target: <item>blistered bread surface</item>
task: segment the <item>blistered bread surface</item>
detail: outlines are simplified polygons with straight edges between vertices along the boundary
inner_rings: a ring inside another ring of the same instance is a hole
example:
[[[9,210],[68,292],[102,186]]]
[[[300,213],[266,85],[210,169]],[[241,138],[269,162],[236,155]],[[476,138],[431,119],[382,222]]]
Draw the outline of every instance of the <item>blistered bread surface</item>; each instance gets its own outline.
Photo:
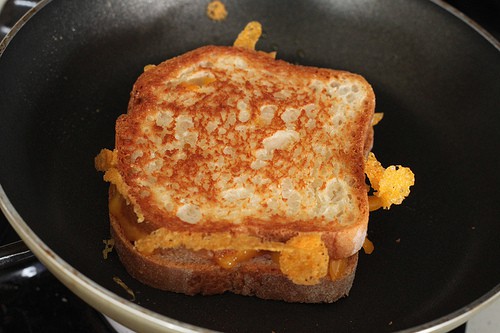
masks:
[[[148,66],[134,85],[127,114],[118,118],[116,130],[116,147],[118,154],[118,169],[128,189],[126,196],[139,206],[146,220],[171,227],[217,225],[229,226],[279,224],[311,225],[341,228],[367,218],[367,203],[363,169],[365,141],[373,115],[374,97],[370,86],[362,77],[346,72],[299,66],[273,59],[264,53],[229,47],[206,46],[155,66]]]

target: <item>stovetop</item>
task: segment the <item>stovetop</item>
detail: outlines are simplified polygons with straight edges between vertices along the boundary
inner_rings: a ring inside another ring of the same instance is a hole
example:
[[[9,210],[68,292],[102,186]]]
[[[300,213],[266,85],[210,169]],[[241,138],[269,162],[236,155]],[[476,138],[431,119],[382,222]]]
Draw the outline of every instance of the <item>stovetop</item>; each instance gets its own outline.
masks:
[[[77,333],[81,332],[110,333],[116,331],[104,316],[85,303],[64,286],[39,262],[34,257],[3,270],[0,275],[0,333],[49,332],[70,332]],[[451,0],[446,1],[480,24],[500,41],[500,2],[496,0]],[[16,21],[28,10],[38,2],[36,1],[0,0],[0,39],[2,39]],[[2,215],[0,213],[0,246],[19,240],[19,238]],[[454,333],[462,333],[469,332],[465,324],[450,332]]]
[[[26,333],[30,332],[50,333],[55,332],[94,333],[107,333],[116,332],[105,318],[105,317],[81,300],[62,284],[39,262],[34,258],[30,258],[20,263],[2,270],[0,276],[0,333]],[[20,239],[0,213],[0,245],[8,244]]]

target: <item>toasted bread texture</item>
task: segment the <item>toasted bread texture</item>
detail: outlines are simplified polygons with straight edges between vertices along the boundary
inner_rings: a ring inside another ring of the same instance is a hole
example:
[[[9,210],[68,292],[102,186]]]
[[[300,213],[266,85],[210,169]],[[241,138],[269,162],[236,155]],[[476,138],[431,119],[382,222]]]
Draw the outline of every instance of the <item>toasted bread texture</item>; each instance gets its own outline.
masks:
[[[371,123],[374,107],[374,94],[369,84],[360,76],[346,72],[293,65],[270,57],[265,53],[230,47],[206,46],[169,60],[157,66],[149,66],[134,85],[127,114],[119,117],[116,126],[117,169],[124,184],[121,193],[134,205],[140,221],[147,221],[154,229],[162,227],[177,231],[210,233],[229,232],[233,235],[252,235],[270,241],[286,241],[300,233],[320,231],[332,258],[344,258],[358,251],[365,237],[368,218],[368,210],[364,171],[364,154],[371,142]]]
[[[337,279],[333,280],[329,277],[325,277],[317,284],[311,286],[295,284],[281,272],[279,266],[269,254],[261,255],[242,262],[230,269],[224,268],[214,263],[214,254],[210,251],[199,251],[195,252],[184,248],[164,249],[156,252],[152,255],[145,256],[138,252],[128,238],[122,225],[117,217],[111,214],[111,236],[115,241],[114,246],[122,262],[130,275],[143,283],[158,289],[190,295],[212,295],[227,292],[248,296],[255,296],[265,299],[304,303],[330,303],[348,295],[353,283],[358,259],[357,253],[345,260],[345,266]]]
[[[155,66],[149,65],[134,84],[127,113],[117,119],[115,150],[101,159],[106,180],[113,184],[110,190],[111,229],[120,258],[131,275],[153,287],[189,294],[213,294],[225,291],[293,302],[332,302],[348,293],[354,278],[358,252],[365,239],[368,221],[368,202],[363,163],[373,141],[372,121],[375,103],[373,90],[363,77],[349,72],[294,65],[274,58],[267,53],[236,47],[205,46]],[[224,250],[242,253],[249,251],[254,254],[225,268],[216,258]],[[332,275],[332,263],[342,268]]]

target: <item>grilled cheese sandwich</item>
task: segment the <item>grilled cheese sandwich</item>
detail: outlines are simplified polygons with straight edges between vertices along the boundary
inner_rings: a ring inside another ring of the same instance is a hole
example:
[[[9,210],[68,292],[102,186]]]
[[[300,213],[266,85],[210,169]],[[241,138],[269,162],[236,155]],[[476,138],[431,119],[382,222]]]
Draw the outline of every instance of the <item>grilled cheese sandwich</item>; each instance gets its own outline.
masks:
[[[252,23],[240,36],[233,47],[205,46],[154,66],[147,66],[133,87],[127,113],[117,119],[115,150],[102,150],[96,160],[96,167],[105,173],[104,179],[112,184],[109,197],[112,234],[120,257],[131,274],[149,285],[176,292],[211,294],[225,291],[295,302],[331,302],[347,294],[351,286],[357,262],[357,253],[365,241],[369,208],[365,180],[365,161],[372,144],[375,100],[372,88],[361,76],[343,71],[293,65],[253,49],[261,28]]]

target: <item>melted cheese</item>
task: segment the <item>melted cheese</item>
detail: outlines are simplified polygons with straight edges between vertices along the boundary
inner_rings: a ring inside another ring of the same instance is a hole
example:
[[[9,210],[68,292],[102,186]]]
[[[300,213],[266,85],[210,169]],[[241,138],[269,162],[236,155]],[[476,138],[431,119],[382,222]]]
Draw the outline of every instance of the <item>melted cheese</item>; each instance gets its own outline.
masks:
[[[114,216],[121,226],[126,238],[131,241],[135,241],[142,238],[146,237],[148,234],[141,229],[137,223],[135,218],[130,214],[126,208],[126,204],[125,199],[115,190],[114,194],[109,201],[109,210],[110,214]]]
[[[279,258],[280,270],[291,279],[294,283],[302,285],[314,285],[320,282],[321,278],[327,275],[328,271],[328,265],[329,261],[328,250],[322,240],[320,234],[302,234],[291,239],[286,243],[286,247],[282,250]]]
[[[338,280],[344,277],[347,271],[347,263],[348,259],[344,257],[344,259],[335,260],[331,260],[329,266],[329,275],[330,277],[333,281]]]
[[[251,21],[253,22],[248,23],[242,32],[238,36],[233,45],[236,47],[241,47],[246,49],[255,50],[255,46],[260,37],[262,33],[262,28],[260,23],[255,21]]]
[[[381,207],[388,210],[392,204],[401,204],[404,199],[410,194],[410,187],[414,185],[415,179],[413,172],[409,168],[400,166],[391,166],[384,168],[371,151],[365,164],[365,172],[369,179],[372,187],[375,190],[374,193],[375,198],[369,198],[370,208],[370,212]]]
[[[207,16],[211,19],[215,21],[220,21],[224,20],[227,16],[227,11],[224,4],[220,1],[219,0],[215,0],[210,2],[207,6]]]
[[[174,232],[161,228],[149,234],[143,230],[123,197],[115,188],[114,195],[110,198],[109,205],[110,214],[118,221],[126,238],[134,243],[137,250],[145,255],[152,255],[156,249],[184,247],[194,251],[205,250],[216,251],[215,258],[218,265],[226,269],[233,268],[238,264],[251,259],[266,252],[270,252],[273,259],[279,266],[281,271],[296,284],[307,285],[317,284],[321,279],[329,274],[333,280],[332,268],[329,264],[328,251],[319,233],[305,233],[297,235],[285,243],[264,241],[254,236],[244,235],[233,235],[229,233],[218,233],[210,234],[186,232]],[[337,275],[340,275],[341,268],[337,268]]]
[[[229,232],[214,233],[210,234],[191,232],[180,232],[170,231],[164,228],[160,228],[149,235],[136,241],[135,248],[144,255],[152,255],[156,249],[184,247],[194,251],[204,250],[219,251],[260,251],[280,252],[279,265],[282,273],[295,283],[303,285],[313,285],[319,283],[320,279],[327,275],[329,259],[328,251],[319,233],[304,233],[294,237],[285,243],[267,241],[263,241],[257,237],[248,235],[233,235]],[[248,252],[254,254],[256,252]]]
[[[242,250],[238,251],[232,250],[223,250],[225,251],[220,251],[216,253],[215,258],[219,266],[224,267],[222,268],[229,269],[234,268],[238,264],[250,260],[255,257],[261,254],[263,251],[251,250]]]
[[[106,172],[103,177],[105,181],[109,182],[115,186],[117,190],[127,202],[127,204],[132,203],[134,208],[134,211],[137,217],[137,221],[140,222],[144,221],[144,217],[141,210],[137,204],[129,198],[128,194],[129,188],[127,184],[123,180],[119,172],[116,168],[117,162],[117,154],[116,150],[112,151],[106,149],[102,149],[100,153],[96,156],[95,161],[95,166],[97,170]]]

